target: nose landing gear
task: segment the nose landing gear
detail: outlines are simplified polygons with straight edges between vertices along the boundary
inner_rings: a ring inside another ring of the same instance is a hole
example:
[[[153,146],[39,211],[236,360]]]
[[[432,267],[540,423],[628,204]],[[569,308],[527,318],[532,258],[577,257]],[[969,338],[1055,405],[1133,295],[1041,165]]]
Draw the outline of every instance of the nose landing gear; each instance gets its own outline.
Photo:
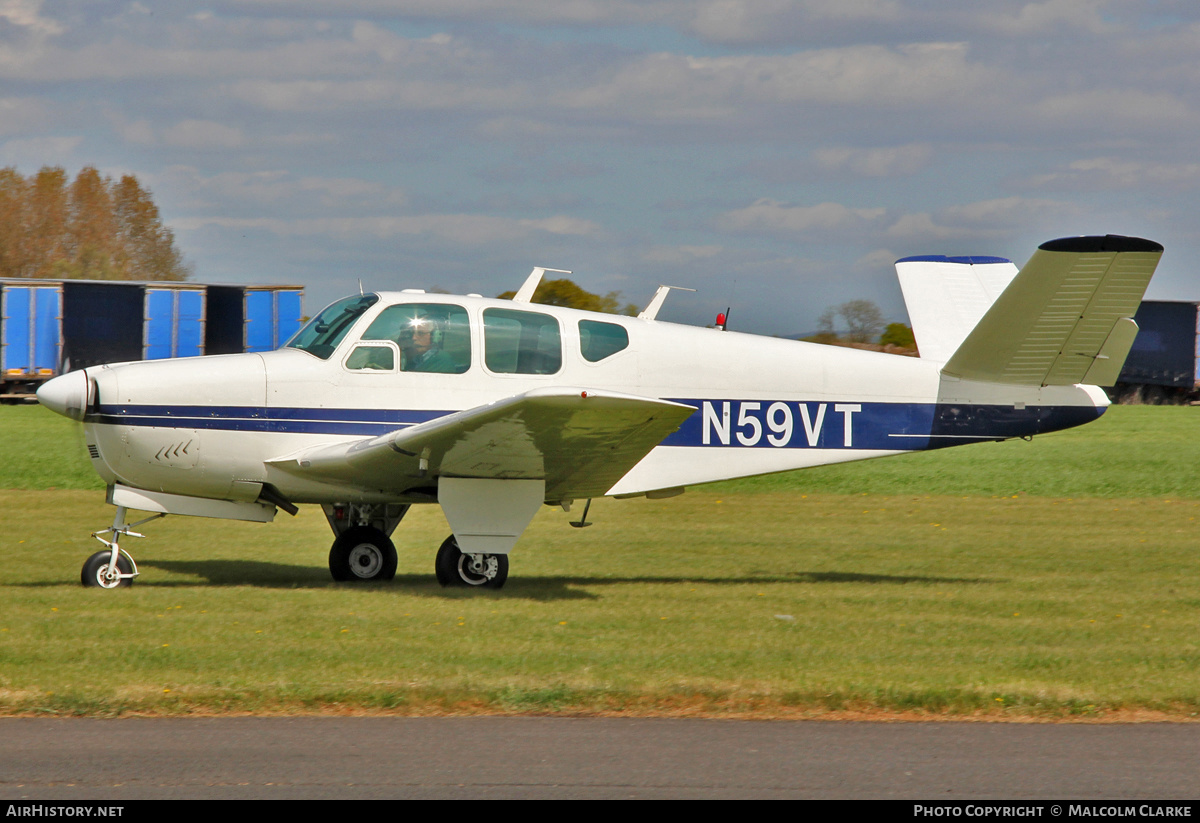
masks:
[[[130,524],[125,523],[127,508],[118,505],[112,526],[91,535],[108,548],[90,556],[82,567],[81,576],[82,585],[86,587],[99,587],[109,589],[132,586],[133,578],[140,574],[131,555],[119,546],[120,536],[144,537],[144,535],[134,532],[132,528],[153,520],[165,517],[163,512]],[[107,540],[100,535],[112,534],[112,540]]]

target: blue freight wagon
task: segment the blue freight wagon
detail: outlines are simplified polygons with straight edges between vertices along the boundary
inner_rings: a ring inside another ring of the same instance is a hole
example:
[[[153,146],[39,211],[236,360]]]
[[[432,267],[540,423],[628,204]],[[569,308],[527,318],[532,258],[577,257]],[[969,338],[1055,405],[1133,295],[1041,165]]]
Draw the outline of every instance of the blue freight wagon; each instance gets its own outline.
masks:
[[[40,383],[56,374],[61,355],[62,288],[61,281],[0,279],[0,393],[32,394]]]
[[[39,383],[63,371],[113,362],[269,350],[284,344],[301,326],[303,288],[296,286],[235,286],[198,284],[187,282],[155,282],[0,279],[0,401],[31,400]]]
[[[180,282],[74,281],[63,281],[63,369],[68,370],[113,362],[201,355],[205,353],[206,285]]]
[[[1111,394],[1118,401],[1160,403],[1184,402],[1193,398],[1200,381],[1200,315],[1196,301],[1143,301],[1135,317],[1139,330],[1118,381]]]
[[[280,347],[301,327],[303,316],[303,288],[297,286],[210,285],[208,289],[209,312],[206,333],[206,347],[209,354],[268,351]]]

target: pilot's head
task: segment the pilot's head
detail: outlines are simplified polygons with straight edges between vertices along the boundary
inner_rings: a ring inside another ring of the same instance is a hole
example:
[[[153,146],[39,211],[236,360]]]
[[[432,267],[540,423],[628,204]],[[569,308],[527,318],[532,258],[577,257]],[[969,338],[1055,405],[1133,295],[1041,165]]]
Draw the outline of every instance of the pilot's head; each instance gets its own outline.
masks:
[[[435,321],[426,317],[414,317],[407,325],[405,332],[407,347],[414,356],[422,356],[434,346],[437,336],[437,325]]]

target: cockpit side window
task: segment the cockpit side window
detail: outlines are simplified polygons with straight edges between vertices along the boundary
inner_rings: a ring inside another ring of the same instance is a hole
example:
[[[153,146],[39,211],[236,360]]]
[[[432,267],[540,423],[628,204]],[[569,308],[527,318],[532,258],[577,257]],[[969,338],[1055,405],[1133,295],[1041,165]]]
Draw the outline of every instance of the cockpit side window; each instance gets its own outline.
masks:
[[[379,299],[377,295],[372,294],[345,298],[330,305],[293,336],[285,345],[307,352],[322,359],[328,359],[359,317]]]
[[[362,341],[390,341],[396,343],[401,356],[400,369],[404,371],[449,374],[459,374],[468,371],[471,361],[470,327],[467,312],[458,305],[432,303],[426,304],[398,304],[386,308],[371,324],[363,335]]]
[[[588,362],[597,362],[625,349],[629,346],[628,331],[621,325],[599,321],[581,320],[579,324],[581,353]]]

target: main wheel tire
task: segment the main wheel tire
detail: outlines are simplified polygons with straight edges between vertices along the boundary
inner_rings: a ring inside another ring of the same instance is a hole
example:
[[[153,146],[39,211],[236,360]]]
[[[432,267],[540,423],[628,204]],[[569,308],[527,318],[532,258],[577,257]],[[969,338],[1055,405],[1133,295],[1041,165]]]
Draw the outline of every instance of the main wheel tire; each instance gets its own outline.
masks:
[[[99,587],[109,589],[121,587],[131,587],[133,578],[110,578],[107,573],[111,558],[111,550],[106,549],[97,552],[88,558],[83,565],[81,575],[81,581],[84,587]],[[132,572],[132,566],[129,560],[122,554],[118,554],[117,563],[117,570],[122,574],[128,574]]]
[[[333,580],[341,582],[387,581],[394,578],[397,566],[397,554],[393,543],[381,530],[366,526],[357,526],[346,530],[334,541],[329,554],[329,567]]]
[[[499,589],[504,586],[508,575],[509,565],[507,554],[465,554],[460,550],[455,538],[452,534],[443,543],[438,551],[435,562],[435,570],[438,582],[442,587],[461,586]]]

